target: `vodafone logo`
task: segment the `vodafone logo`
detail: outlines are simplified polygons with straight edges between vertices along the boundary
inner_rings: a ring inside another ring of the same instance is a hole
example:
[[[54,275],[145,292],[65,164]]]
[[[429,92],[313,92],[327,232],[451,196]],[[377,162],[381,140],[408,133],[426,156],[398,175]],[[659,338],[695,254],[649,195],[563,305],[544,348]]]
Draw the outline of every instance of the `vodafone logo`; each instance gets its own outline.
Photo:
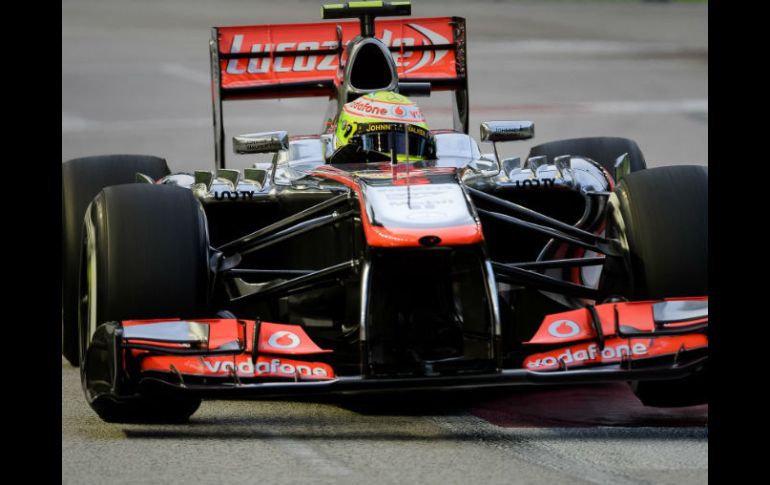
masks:
[[[531,369],[542,370],[557,369],[560,361],[567,365],[584,365],[587,363],[603,363],[614,362],[620,360],[625,356],[627,357],[648,355],[650,348],[642,343],[634,343],[632,346],[624,343],[620,343],[613,345],[609,345],[601,351],[596,344],[591,344],[585,348],[581,349],[565,349],[560,355],[555,352],[550,355],[540,354],[539,358],[530,357],[526,362],[526,366]]]
[[[298,347],[301,342],[299,337],[294,333],[287,331],[279,331],[271,335],[267,342],[269,346],[278,349],[292,349]]]
[[[227,361],[223,362],[219,361],[211,362],[204,359],[205,370],[210,373],[228,375],[234,371],[244,377],[255,376],[253,377],[281,375],[291,377],[298,375],[307,377],[326,378],[330,377],[330,373],[323,366],[290,361],[288,362],[278,359],[271,360],[261,360],[254,364],[249,360],[238,363]]]
[[[581,329],[577,323],[569,320],[556,320],[548,326],[548,333],[552,336],[558,338],[569,338],[578,335],[581,331]]]
[[[350,105],[351,109],[358,112],[362,114],[379,115],[387,115],[388,112],[387,108],[379,104],[373,104],[365,100],[359,100],[361,99],[355,101]]]

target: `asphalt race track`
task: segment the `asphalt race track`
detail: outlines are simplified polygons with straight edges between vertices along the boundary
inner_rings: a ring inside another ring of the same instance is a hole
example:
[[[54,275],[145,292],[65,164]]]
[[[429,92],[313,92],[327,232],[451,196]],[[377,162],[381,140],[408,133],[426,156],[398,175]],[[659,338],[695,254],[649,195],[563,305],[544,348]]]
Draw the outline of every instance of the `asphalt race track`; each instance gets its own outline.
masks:
[[[86,406],[77,371],[62,360],[62,484],[112,483],[336,483],[643,483],[700,484],[708,481],[708,406],[667,410],[641,407],[624,384],[437,394],[408,394],[363,400],[205,402],[187,426],[106,425]],[[467,18],[472,134],[478,137],[478,123],[494,119],[528,119],[536,122],[536,139],[507,146],[504,152],[525,157],[529,147],[552,139],[604,135],[636,139],[650,166],[677,164],[708,164],[708,19],[706,3],[653,3],[629,1],[413,1],[413,16],[455,15]],[[113,153],[143,153],[164,156],[175,171],[214,167],[208,56],[209,26],[319,20],[321,1],[298,1],[64,0],[62,6],[62,161],[79,156]],[[225,117],[228,134],[285,129],[294,134],[318,132],[326,102],[317,98],[226,104]],[[448,98],[418,99],[434,129],[450,126]],[[250,158],[230,156],[236,166],[250,166]]]

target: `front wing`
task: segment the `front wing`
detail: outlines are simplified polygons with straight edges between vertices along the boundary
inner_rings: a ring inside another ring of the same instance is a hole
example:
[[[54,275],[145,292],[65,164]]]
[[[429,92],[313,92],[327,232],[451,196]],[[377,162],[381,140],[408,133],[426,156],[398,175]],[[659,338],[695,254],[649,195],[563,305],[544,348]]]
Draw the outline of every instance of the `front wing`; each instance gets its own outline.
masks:
[[[240,319],[156,320],[109,322],[99,327],[93,337],[82,367],[84,388],[90,401],[102,398],[125,399],[144,394],[173,393],[202,398],[272,397],[343,393],[367,393],[414,389],[454,389],[541,384],[575,384],[597,382],[672,379],[684,378],[705,368],[708,358],[708,297],[656,301],[607,303],[546,316],[532,339],[523,345],[527,350],[519,365],[492,365],[483,370],[471,365],[466,371],[455,366],[451,372],[426,372],[421,375],[374,375],[362,364],[359,375],[336,375],[333,352],[320,348],[300,326]]]

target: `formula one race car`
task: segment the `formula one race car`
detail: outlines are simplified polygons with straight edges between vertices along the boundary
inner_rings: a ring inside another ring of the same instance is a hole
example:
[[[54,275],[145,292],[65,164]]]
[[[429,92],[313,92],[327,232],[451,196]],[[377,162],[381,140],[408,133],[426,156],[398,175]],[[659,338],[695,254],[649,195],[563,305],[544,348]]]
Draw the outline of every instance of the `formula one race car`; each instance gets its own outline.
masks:
[[[119,155],[82,158],[63,163],[63,355],[80,369],[87,401],[107,421],[185,421],[205,398],[300,396],[315,393],[361,393],[519,385],[628,381],[645,405],[678,406],[707,403],[708,328],[707,223],[708,171],[702,166],[673,166],[649,169],[635,141],[619,138],[586,138],[554,141],[534,147],[525,160],[498,157],[497,143],[534,137],[531,121],[489,121],[481,124],[481,142],[493,142],[494,153],[483,154],[469,132],[465,19],[454,17],[374,20],[411,14],[410,2],[367,1],[323,6],[323,18],[336,21],[306,24],[221,27],[212,29],[211,52],[216,169],[170,174],[165,160],[149,156]],[[222,101],[325,95],[331,108],[319,135],[289,136],[284,130],[233,137],[235,153],[273,153],[272,162],[259,162],[242,171],[226,168]],[[452,92],[454,129],[430,130],[421,110],[408,96],[427,96],[433,91]]]

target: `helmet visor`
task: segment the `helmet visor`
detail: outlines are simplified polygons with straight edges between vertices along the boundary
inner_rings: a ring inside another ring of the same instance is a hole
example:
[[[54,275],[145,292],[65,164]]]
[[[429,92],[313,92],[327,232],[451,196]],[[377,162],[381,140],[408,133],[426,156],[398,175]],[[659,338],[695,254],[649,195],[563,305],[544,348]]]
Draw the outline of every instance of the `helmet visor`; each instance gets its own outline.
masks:
[[[387,125],[379,123],[377,128],[388,127],[384,130],[373,130],[374,126],[363,127],[357,134],[363,149],[388,154],[393,150],[399,155],[408,155],[410,159],[415,158],[423,159],[432,156],[431,141],[427,135],[428,131],[418,126],[398,124]]]

